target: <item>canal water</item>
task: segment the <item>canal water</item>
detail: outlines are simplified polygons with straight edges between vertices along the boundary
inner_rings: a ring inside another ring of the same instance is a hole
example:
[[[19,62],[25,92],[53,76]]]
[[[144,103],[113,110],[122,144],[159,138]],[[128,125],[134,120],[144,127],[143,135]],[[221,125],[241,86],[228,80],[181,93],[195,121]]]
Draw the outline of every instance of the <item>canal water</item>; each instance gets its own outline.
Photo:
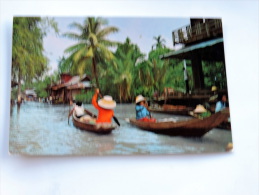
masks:
[[[51,105],[46,103],[34,102],[25,102],[18,107],[17,105],[11,107],[10,127],[9,138],[9,151],[11,154],[39,156],[46,155],[46,156],[59,155],[99,155],[146,155],[153,154],[157,155],[162,154],[186,154],[221,152],[225,151],[226,145],[232,141],[231,131],[214,128],[201,138],[188,138],[177,136],[173,136],[161,135],[141,130],[128,123],[125,118],[135,117],[134,104],[117,104],[115,111],[115,115],[120,122],[121,126],[117,128],[110,134],[106,135],[102,135],[80,130],[73,126],[71,117],[68,125],[68,114],[70,109],[68,105]],[[173,117],[177,120],[181,120],[189,117],[177,116],[156,113],[152,113],[154,118],[166,118]],[[83,106],[92,112],[97,113],[95,109],[90,103]]]

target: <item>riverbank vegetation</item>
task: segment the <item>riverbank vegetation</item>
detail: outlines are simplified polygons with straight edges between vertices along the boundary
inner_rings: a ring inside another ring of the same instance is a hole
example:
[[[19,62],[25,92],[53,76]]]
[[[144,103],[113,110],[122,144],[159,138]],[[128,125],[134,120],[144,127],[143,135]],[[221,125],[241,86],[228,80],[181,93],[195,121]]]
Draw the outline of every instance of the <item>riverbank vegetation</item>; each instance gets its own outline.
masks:
[[[20,94],[22,90],[22,86],[34,88],[38,97],[48,97],[48,92],[47,88],[59,80],[59,74],[64,73],[69,73],[72,75],[89,75],[93,86],[98,87],[103,95],[108,94],[112,96],[118,102],[134,102],[136,96],[141,94],[147,97],[153,97],[154,93],[161,95],[165,87],[169,87],[181,92],[185,92],[185,85],[183,73],[183,61],[174,59],[166,60],[161,60],[160,56],[169,52],[173,51],[165,46],[165,40],[159,35],[154,35],[153,44],[148,54],[144,54],[139,48],[137,44],[132,43],[131,39],[128,36],[123,43],[107,39],[109,35],[117,32],[121,30],[114,26],[109,26],[106,20],[102,18],[96,18],[90,17],[86,18],[83,24],[75,23],[71,24],[71,27],[75,28],[77,33],[73,32],[67,32],[62,36],[78,41],[75,45],[68,47],[58,61],[58,69],[53,75],[45,76],[48,69],[48,60],[44,54],[43,41],[43,37],[47,34],[46,26],[53,28],[57,33],[58,31],[55,21],[49,19],[47,25],[42,25],[46,19],[38,18],[27,18],[14,18],[12,66],[12,80],[18,81],[18,88],[12,91],[15,93]],[[205,87],[209,89],[213,85],[217,82],[218,86],[226,87],[226,77],[223,63],[203,62],[203,69],[205,80]],[[81,94],[76,96],[76,99],[85,102],[90,102],[92,95],[92,91],[85,92],[83,89]],[[190,63],[187,59],[187,67],[190,89],[193,90],[193,78]]]
[[[18,87],[13,93],[17,95],[18,102],[20,101],[22,89],[28,86],[32,86],[43,79],[44,75],[48,70],[48,59],[44,53],[43,43],[43,39],[46,35],[49,28],[50,27],[56,31],[54,32],[58,32],[57,25],[54,20],[48,18],[32,17],[14,17],[13,22],[13,34],[12,59],[12,73],[11,77],[12,81],[17,82]],[[13,95],[10,96],[13,97]]]

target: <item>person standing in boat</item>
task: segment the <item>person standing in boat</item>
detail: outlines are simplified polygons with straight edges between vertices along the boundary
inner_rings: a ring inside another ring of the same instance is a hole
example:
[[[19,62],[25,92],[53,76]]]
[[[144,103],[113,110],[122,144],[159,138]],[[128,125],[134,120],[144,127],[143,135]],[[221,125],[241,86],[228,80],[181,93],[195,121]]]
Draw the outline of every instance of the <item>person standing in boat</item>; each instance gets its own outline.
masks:
[[[114,116],[114,110],[112,110],[116,107],[116,103],[112,98],[112,97],[107,95],[102,98],[97,102],[98,96],[100,93],[98,87],[95,91],[95,94],[93,95],[92,102],[93,106],[98,110],[98,116],[96,122],[97,123],[111,123]]]
[[[189,78],[187,70],[186,62],[184,58],[184,65],[183,69],[184,75],[184,79],[186,87],[186,94],[189,94]]]
[[[151,115],[149,111],[148,110],[148,105],[145,99],[142,95],[138,95],[136,98],[136,108],[135,106],[136,112],[136,119],[139,120],[146,122],[156,122],[156,119],[151,117]]]

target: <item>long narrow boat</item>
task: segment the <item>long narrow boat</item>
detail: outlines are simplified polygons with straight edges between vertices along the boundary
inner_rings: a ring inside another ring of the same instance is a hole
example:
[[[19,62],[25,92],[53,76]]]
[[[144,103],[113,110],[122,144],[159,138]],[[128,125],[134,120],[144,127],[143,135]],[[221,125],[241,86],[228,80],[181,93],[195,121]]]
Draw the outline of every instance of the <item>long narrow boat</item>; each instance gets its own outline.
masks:
[[[81,122],[75,115],[75,113],[73,113],[72,118],[73,118],[73,122],[74,126],[82,130],[84,130],[100,134],[107,134],[112,133],[110,132],[116,128],[116,126],[112,124],[96,124]],[[92,117],[96,118],[96,115],[87,110],[84,112]]]
[[[194,110],[194,108],[188,107],[180,109],[171,109],[155,108],[150,108],[148,109],[152,112],[161,113],[169,114],[178,115],[189,115],[189,112],[193,110]]]
[[[158,122],[145,122],[139,121],[135,119],[130,119],[130,123],[140,128],[141,129],[153,132],[158,134],[162,134],[174,136],[198,137],[202,137],[205,134],[212,129],[216,127],[224,121],[229,117],[229,113],[225,112],[219,112],[215,114],[214,114],[209,117],[202,119],[198,119],[196,118],[188,120],[176,122],[172,121],[162,122],[156,121]]]

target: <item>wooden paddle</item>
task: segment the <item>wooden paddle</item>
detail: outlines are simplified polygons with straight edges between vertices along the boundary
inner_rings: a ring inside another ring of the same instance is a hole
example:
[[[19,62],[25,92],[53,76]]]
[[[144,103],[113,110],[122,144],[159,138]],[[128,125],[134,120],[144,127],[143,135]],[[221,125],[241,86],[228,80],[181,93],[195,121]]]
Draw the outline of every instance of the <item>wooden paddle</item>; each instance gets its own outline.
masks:
[[[145,106],[149,113],[149,117],[152,118],[150,109],[149,108],[148,103],[145,99],[145,102],[146,106]]]
[[[70,110],[70,101],[69,103],[69,111],[68,120],[68,124],[69,126],[69,122],[70,116],[71,116],[73,112],[71,111]]]
[[[69,104],[69,109],[68,122],[68,126],[69,124],[69,119],[71,115],[70,114],[70,101]]]
[[[70,107],[70,102],[71,104],[70,100],[71,101],[69,97],[69,109],[68,122],[68,126],[69,124],[69,119],[72,113],[71,114]],[[72,90],[70,90],[70,96],[72,100]],[[72,85],[71,83],[70,86]]]
[[[120,124],[117,118],[118,117],[113,116],[113,118],[117,125],[120,126]],[[102,98],[104,97],[99,93],[98,94],[100,98]]]

